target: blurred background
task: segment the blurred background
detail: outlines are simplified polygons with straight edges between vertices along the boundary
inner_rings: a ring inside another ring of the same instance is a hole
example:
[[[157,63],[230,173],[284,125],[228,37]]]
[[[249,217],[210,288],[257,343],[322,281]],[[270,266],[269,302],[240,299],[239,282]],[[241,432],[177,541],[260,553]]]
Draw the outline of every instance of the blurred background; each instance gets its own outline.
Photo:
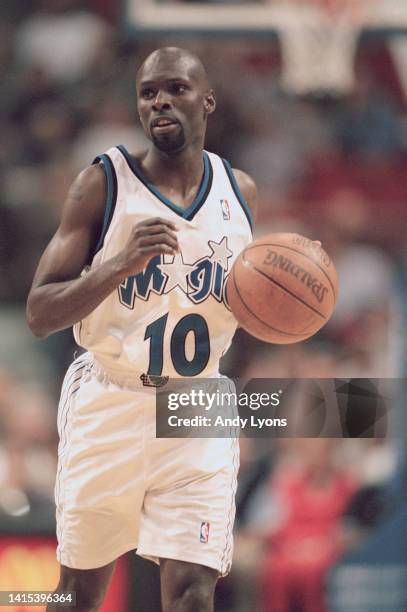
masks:
[[[107,0],[3,0],[0,6],[0,129],[0,272],[0,590],[52,590],[56,583],[53,491],[56,463],[56,410],[62,377],[76,350],[70,330],[40,341],[32,337],[25,324],[25,302],[38,260],[57,225],[65,193],[76,174],[108,147],[122,143],[135,152],[146,145],[135,112],[135,76],[137,67],[154,48],[169,45],[185,46],[203,59],[218,97],[218,109],[210,120],[206,147],[253,175],[259,187],[261,204],[257,236],[275,231],[295,231],[321,241],[339,269],[340,297],[334,318],[311,340],[287,347],[266,345],[240,331],[222,366],[225,374],[244,377],[340,378],[398,378],[399,421],[390,413],[386,439],[241,439],[242,465],[238,492],[234,567],[229,577],[218,584],[215,609],[224,612],[402,612],[407,610],[407,460],[405,440],[396,433],[403,428],[407,351],[407,7],[394,0],[276,0],[243,1]],[[130,555],[121,560],[103,610],[159,611],[157,568]]]

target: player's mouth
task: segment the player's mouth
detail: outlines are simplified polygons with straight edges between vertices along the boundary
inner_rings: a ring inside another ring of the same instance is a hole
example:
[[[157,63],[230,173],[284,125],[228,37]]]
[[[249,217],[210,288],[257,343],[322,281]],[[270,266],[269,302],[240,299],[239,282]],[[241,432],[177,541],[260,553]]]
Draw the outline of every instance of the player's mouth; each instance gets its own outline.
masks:
[[[166,117],[160,116],[162,117],[155,118],[151,123],[151,128],[154,132],[163,133],[168,133],[176,130],[179,124],[177,120],[171,117]]]

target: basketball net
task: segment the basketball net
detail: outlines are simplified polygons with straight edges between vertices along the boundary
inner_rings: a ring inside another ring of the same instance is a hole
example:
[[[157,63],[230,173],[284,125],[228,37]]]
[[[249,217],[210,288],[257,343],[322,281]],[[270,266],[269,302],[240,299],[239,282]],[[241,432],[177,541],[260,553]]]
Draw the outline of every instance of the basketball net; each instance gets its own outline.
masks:
[[[358,25],[362,16],[363,4],[370,0],[282,0],[282,6],[285,16],[280,28],[280,40],[282,48],[283,62],[282,82],[285,88],[293,93],[301,95],[312,93],[330,93],[334,95],[344,95],[352,89],[354,82],[354,60],[359,31]]]

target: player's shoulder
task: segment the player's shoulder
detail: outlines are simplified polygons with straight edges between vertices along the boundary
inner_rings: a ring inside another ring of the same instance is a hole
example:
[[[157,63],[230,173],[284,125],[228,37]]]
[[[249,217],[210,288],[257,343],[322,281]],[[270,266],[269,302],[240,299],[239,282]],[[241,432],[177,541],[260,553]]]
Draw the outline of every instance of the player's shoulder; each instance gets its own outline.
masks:
[[[247,173],[239,169],[233,168],[233,172],[240,190],[244,198],[249,206],[251,210],[254,221],[256,221],[258,212],[258,192],[256,184],[253,178]]]
[[[105,185],[106,177],[102,162],[98,162],[86,167],[79,173],[74,181],[73,185],[77,185],[87,189],[88,190],[105,190]]]
[[[84,222],[89,221],[93,224],[98,223],[103,217],[105,208],[106,196],[106,177],[103,165],[98,162],[82,170],[76,177],[70,187],[65,202],[63,210],[63,219],[80,220]]]

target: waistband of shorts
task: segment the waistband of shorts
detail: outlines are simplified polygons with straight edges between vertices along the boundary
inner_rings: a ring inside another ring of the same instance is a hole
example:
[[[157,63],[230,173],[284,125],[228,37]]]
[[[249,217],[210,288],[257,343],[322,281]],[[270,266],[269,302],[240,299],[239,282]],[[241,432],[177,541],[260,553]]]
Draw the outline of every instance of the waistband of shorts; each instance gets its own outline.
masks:
[[[103,363],[93,355],[92,358],[92,372],[100,382],[109,382],[118,386],[132,390],[139,390],[149,388],[157,388],[165,386],[171,377],[163,375],[161,376],[147,374],[144,372],[137,370],[114,369]],[[218,378],[222,376],[216,371],[210,376],[205,376],[205,378]],[[184,377],[177,377],[182,379]]]
[[[109,368],[102,364],[94,357],[92,367],[92,371],[96,378],[101,382],[109,382],[121,387],[133,390],[139,390],[148,387],[155,388],[163,386],[168,382],[169,378],[168,376],[149,376],[140,371],[134,370],[129,371],[125,370],[117,370]]]

